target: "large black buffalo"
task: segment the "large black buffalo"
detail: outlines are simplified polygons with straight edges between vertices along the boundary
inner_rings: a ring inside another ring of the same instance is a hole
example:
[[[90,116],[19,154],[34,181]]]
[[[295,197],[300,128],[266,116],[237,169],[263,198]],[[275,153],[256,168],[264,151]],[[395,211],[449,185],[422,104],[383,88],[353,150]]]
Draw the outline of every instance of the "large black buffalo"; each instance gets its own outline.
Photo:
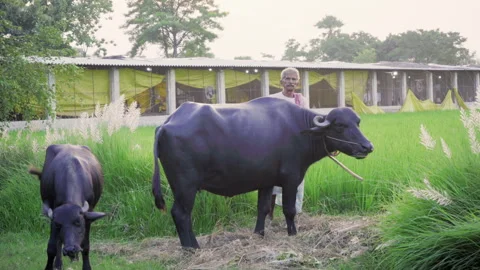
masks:
[[[91,269],[89,258],[89,233],[92,222],[105,216],[105,213],[92,211],[100,198],[103,187],[103,174],[100,164],[88,147],[73,145],[51,145],[47,148],[43,171],[31,167],[29,172],[38,176],[40,180],[40,191],[43,204],[43,214],[51,219],[51,230],[47,250],[48,259],[45,269],[54,269],[54,261],[55,259],[55,269],[62,269],[62,254],[73,259],[78,258],[78,253],[82,252],[83,269]]]
[[[326,117],[283,100],[269,97],[262,97],[242,104],[213,106],[188,102],[184,103],[168,118],[164,124],[156,128],[154,148],[154,173],[152,179],[152,189],[157,208],[164,210],[165,204],[161,190],[158,157],[163,167],[174,196],[174,203],[171,211],[182,247],[200,248],[192,230],[191,213],[197,191],[204,190],[223,196],[232,196],[252,191],[258,190],[258,212],[255,233],[264,235],[265,219],[270,210],[270,203],[273,186],[283,186],[282,200],[288,235],[296,235],[296,228],[294,223],[296,191],[310,165],[326,156],[329,152],[339,151],[357,158],[363,158],[373,151],[373,146],[364,136],[359,129],[360,117],[349,108],[334,108]]]

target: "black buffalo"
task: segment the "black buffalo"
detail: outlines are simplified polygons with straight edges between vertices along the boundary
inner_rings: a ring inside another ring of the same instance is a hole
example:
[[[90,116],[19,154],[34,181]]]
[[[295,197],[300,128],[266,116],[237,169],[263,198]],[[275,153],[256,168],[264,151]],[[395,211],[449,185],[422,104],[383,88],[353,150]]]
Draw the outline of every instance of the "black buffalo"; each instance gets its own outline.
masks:
[[[82,252],[83,269],[91,269],[89,258],[89,233],[92,222],[105,216],[105,213],[92,211],[100,198],[103,187],[103,174],[100,164],[88,147],[72,145],[51,145],[47,148],[43,171],[31,167],[29,172],[38,176],[40,180],[40,191],[43,204],[43,214],[51,219],[51,230],[47,250],[48,259],[45,269],[54,269],[53,264],[55,259],[55,269],[62,269],[62,254],[73,259],[78,258],[78,253]]]
[[[156,128],[154,148],[154,173],[152,179],[152,189],[157,208],[164,210],[165,204],[161,190],[158,157],[163,167],[174,196],[174,202],[171,212],[182,246],[187,247],[200,248],[192,230],[191,213],[197,191],[206,190],[217,195],[232,196],[258,190],[257,221],[254,232],[264,236],[265,217],[270,211],[270,203],[273,186],[283,186],[283,212],[286,218],[288,235],[296,235],[296,228],[294,223],[296,191],[310,165],[326,156],[330,152],[339,151],[357,158],[363,158],[373,151],[373,146],[364,136],[359,129],[360,117],[350,108],[334,108],[328,115],[324,116],[277,98],[263,97],[241,104],[217,106],[187,102],[182,104],[162,125]]]

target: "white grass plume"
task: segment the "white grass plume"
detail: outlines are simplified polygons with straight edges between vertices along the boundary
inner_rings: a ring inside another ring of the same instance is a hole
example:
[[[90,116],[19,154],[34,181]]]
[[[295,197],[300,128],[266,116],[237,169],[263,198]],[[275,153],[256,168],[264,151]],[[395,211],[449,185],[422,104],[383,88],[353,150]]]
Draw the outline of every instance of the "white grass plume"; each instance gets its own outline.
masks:
[[[40,147],[36,139],[33,139],[32,144],[32,151],[33,153],[37,153],[40,152]]]
[[[124,95],[121,95],[117,100],[107,105],[105,105],[102,115],[102,122],[106,123],[107,125],[107,131],[110,137],[114,132],[115,132],[121,128],[123,124],[124,113],[125,107],[125,100]]]
[[[431,150],[432,150],[435,148],[436,142],[428,132],[424,125],[422,124],[421,123],[420,130],[420,143],[426,147],[426,149]]]
[[[471,110],[468,112],[462,109],[461,108],[460,117],[462,122],[464,126],[467,130],[471,149],[472,153],[476,154],[480,154],[480,144],[477,139],[477,129],[480,129],[480,112],[476,110]]]
[[[140,150],[141,150],[141,146],[139,144],[135,144],[132,148],[133,151]]]
[[[477,81],[476,83],[477,83],[476,88],[477,90],[476,89],[475,105],[476,108],[480,108],[480,82]]]
[[[45,137],[45,144],[46,146],[50,145],[54,143],[65,139],[65,133],[64,131],[60,132],[59,129],[55,128],[51,128],[47,126],[45,132],[46,132]]]
[[[424,182],[427,188],[425,189],[420,189],[414,188],[408,189],[409,192],[413,194],[416,198],[427,200],[432,200],[436,202],[440,205],[445,206],[450,205],[452,202],[448,195],[444,190],[444,192],[440,192],[433,188],[428,180],[428,179],[425,178],[423,182]]]
[[[130,104],[130,105],[124,115],[124,125],[129,128],[131,132],[135,131],[138,126],[139,122],[139,118],[141,113],[139,109],[137,107],[137,102],[135,101]]]
[[[76,125],[74,129],[76,134],[80,135],[83,139],[88,139],[89,137],[89,123],[90,119],[89,118],[88,113],[84,112],[83,111],[80,115],[79,119],[76,121]]]
[[[19,129],[16,136],[16,143],[20,141],[22,137],[23,129]]]
[[[4,128],[1,134],[0,138],[3,140],[7,141],[9,138],[9,130],[8,128]]]
[[[123,126],[125,126],[129,128],[131,132],[134,132],[138,126],[140,118],[140,111],[135,102],[131,104],[127,110],[125,107],[125,100],[124,95],[121,95],[117,101],[106,105],[102,108],[97,102],[94,113],[90,116],[86,113],[82,113],[79,120],[74,128],[76,135],[80,135],[84,139],[90,139],[98,143],[103,143],[102,130],[105,126],[109,136],[111,136]]]
[[[447,158],[451,159],[452,153],[449,147],[443,138],[440,138],[442,147],[442,149],[444,153]]]

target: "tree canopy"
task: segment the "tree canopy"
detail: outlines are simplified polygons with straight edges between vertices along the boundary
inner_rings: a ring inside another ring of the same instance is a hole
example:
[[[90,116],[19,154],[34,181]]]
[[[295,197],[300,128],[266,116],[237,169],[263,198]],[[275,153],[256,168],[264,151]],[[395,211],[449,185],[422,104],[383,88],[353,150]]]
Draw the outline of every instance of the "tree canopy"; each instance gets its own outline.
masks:
[[[299,42],[292,38],[293,39],[290,39],[285,43],[286,47],[284,54],[282,57],[282,60],[295,61],[300,61],[304,58],[305,54],[305,52],[301,46]]]
[[[216,40],[217,36],[213,30],[224,30],[217,20],[226,16],[227,12],[222,12],[218,9],[213,0],[128,0],[128,6],[129,10],[126,15],[127,20],[123,27],[133,43],[133,47],[129,53],[131,56],[140,55],[147,45],[157,45],[162,49],[164,57],[171,58],[181,57],[186,55],[193,56],[202,56],[213,57],[205,43]]]
[[[403,33],[390,35],[382,41],[368,33],[362,31],[349,34],[342,32],[343,22],[332,15],[328,15],[314,25],[321,31],[318,37],[312,38],[307,44],[303,45],[292,38],[286,42],[283,60],[298,61],[338,61],[364,63],[382,61],[404,61],[420,63],[433,63],[451,65],[456,65],[467,64],[474,62],[475,54],[466,49],[463,44],[468,40],[457,32],[450,32],[446,33],[442,32],[438,29],[432,30],[426,30],[420,29],[413,31],[408,31]]]
[[[474,54],[462,46],[467,39],[463,37],[457,32],[450,32],[446,33],[442,32],[438,29],[434,30],[424,30],[420,29],[413,31],[409,31],[395,35],[389,35],[383,43],[379,47],[378,54],[379,60],[392,61],[407,61],[421,63],[433,63],[451,65],[455,65],[468,64],[472,62],[474,58]]]

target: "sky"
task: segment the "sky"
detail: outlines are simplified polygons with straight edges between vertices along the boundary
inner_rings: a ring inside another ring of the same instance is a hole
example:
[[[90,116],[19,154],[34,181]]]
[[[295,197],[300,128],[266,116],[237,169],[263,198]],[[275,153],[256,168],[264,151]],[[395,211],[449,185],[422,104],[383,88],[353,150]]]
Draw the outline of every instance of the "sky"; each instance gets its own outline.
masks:
[[[285,49],[285,44],[288,39],[292,38],[305,45],[310,39],[318,37],[322,32],[314,25],[327,15],[332,15],[343,22],[342,32],[349,33],[364,31],[382,40],[390,34],[397,34],[410,30],[422,29],[427,30],[438,29],[443,32],[453,31],[468,39],[463,45],[471,51],[477,51],[476,58],[480,58],[480,0],[402,0],[398,1],[378,0],[332,0],[328,1],[320,0],[215,0],[220,10],[228,12],[227,16],[219,20],[223,27],[224,31],[216,31],[218,38],[213,42],[208,44],[217,59],[232,59],[237,56],[250,56],[254,59],[261,59],[261,53],[273,54],[276,60],[280,60]],[[113,0],[113,9],[112,20],[102,20],[102,27],[96,36],[115,41],[116,46],[107,46],[108,55],[125,55],[132,48],[124,29],[119,28],[125,23],[124,15],[128,10],[125,0]],[[151,44],[142,55],[148,58],[162,57],[159,47]]]

